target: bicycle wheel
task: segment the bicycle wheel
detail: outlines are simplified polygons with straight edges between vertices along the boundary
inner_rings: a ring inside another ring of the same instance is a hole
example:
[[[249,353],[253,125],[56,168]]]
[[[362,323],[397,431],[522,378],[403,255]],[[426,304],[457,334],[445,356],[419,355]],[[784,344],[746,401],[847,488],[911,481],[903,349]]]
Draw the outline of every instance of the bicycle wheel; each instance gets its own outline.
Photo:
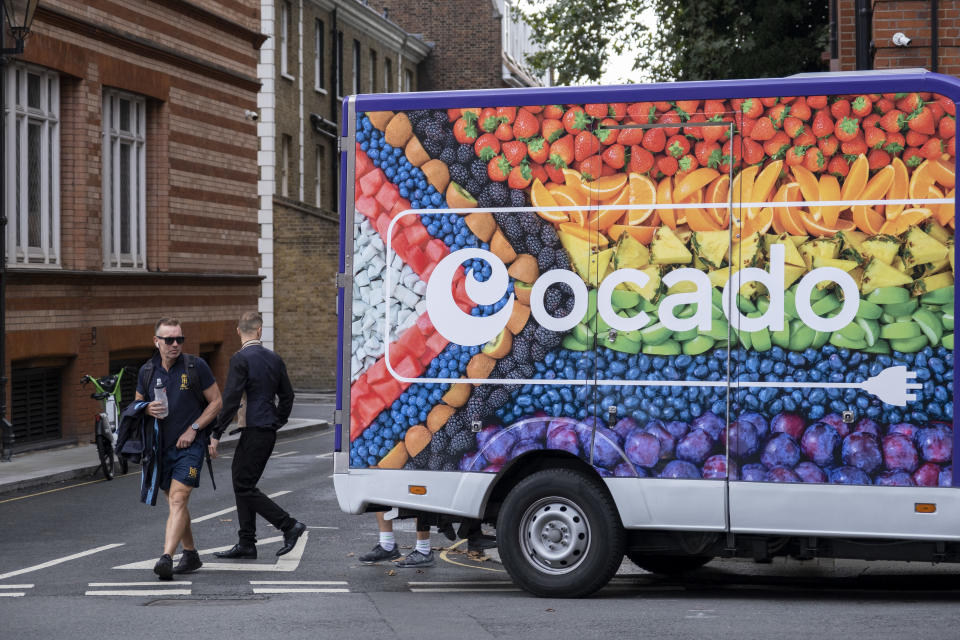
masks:
[[[106,480],[112,480],[114,476],[114,454],[112,445],[109,438],[102,433],[102,424],[100,418],[97,418],[95,441],[102,471]]]

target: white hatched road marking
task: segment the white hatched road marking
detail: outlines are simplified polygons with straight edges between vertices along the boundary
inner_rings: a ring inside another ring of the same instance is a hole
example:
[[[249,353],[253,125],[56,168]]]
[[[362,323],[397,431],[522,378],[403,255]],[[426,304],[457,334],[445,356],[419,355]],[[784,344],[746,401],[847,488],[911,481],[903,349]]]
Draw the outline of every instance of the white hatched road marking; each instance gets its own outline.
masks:
[[[222,515],[236,511],[236,506],[229,508],[192,519],[190,524],[193,524],[208,520],[216,517]],[[291,492],[289,491],[281,491],[268,495],[269,498],[273,498],[288,494]]]
[[[32,589],[35,584],[0,584],[0,590],[11,590],[9,591],[0,591],[0,597],[22,597],[26,595],[26,591],[19,591],[25,589]]]
[[[154,587],[158,586],[157,581],[150,581],[148,582],[102,582],[88,583],[88,587],[126,587],[147,586]],[[178,580],[174,586],[192,585],[192,581],[180,581]]]
[[[250,581],[255,594],[312,593],[350,593],[347,581]]]
[[[0,580],[47,568],[59,564],[94,554],[103,551],[104,551],[122,546],[126,543],[114,543],[49,561],[41,564],[10,572],[4,574],[0,574]]]
[[[298,453],[298,451],[288,451],[290,452],[286,452],[277,454],[274,454],[270,457],[282,457],[292,455]]]
[[[293,550],[287,554],[278,558],[275,563],[269,564],[250,562],[204,562],[201,570],[208,571],[280,572],[292,572],[297,569],[301,560],[309,534],[308,530],[301,536]],[[113,567],[115,569],[126,569],[143,570],[150,569],[154,566],[155,560],[147,560]],[[208,549],[199,550],[199,555],[206,555],[230,549],[234,545],[230,545]],[[284,540],[282,535],[257,541],[257,545],[264,545]],[[177,554],[173,560],[179,559],[181,554]]]
[[[169,595],[191,595],[193,589],[181,587],[192,585],[192,581],[180,581],[171,584],[167,587],[163,587],[154,581],[149,582],[99,582],[89,583],[84,595],[89,596],[146,596]],[[114,587],[113,589],[103,589],[103,587]],[[123,590],[115,587],[125,587]],[[99,589],[88,589],[95,587]]]

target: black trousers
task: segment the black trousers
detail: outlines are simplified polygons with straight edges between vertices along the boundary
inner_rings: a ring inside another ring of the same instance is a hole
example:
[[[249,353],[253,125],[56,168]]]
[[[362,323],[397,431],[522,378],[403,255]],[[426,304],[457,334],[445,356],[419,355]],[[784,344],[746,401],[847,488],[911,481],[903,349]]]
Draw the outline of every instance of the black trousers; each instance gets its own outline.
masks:
[[[232,477],[238,515],[240,543],[252,545],[256,542],[256,515],[260,515],[278,529],[285,531],[295,524],[296,520],[256,487],[275,446],[276,432],[269,428],[246,427],[242,429],[241,436],[232,461]]]

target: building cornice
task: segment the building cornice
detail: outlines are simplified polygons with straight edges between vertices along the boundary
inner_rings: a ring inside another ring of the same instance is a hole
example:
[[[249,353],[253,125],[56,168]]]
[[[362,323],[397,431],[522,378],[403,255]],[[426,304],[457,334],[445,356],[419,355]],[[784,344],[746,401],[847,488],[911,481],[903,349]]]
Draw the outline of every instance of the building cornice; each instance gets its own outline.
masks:
[[[337,10],[337,20],[344,23],[382,43],[386,47],[396,51],[418,63],[427,57],[433,48],[432,44],[424,41],[419,35],[407,33],[398,25],[379,13],[371,7],[355,0],[307,0],[318,8],[325,11]]]

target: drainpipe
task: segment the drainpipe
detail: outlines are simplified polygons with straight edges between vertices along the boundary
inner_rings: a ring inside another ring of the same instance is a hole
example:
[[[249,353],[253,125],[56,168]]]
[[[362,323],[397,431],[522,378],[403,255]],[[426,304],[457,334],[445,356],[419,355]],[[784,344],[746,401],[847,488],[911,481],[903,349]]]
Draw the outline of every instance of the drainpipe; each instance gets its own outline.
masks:
[[[871,0],[856,0],[855,6],[856,8],[855,23],[856,27],[856,70],[871,70],[873,66],[872,51],[873,47],[872,42],[872,10],[870,6]]]
[[[342,43],[338,36],[337,7],[334,7],[332,14],[332,37],[333,47],[332,64],[333,72],[331,77],[332,81],[331,102],[331,112],[333,129],[339,137],[340,107],[340,102],[337,95],[343,91],[340,85],[340,58],[342,54]],[[331,203],[330,210],[339,213],[339,170],[340,158],[337,145],[333,144],[331,150],[332,161],[330,165]]]
[[[938,59],[939,55],[938,48],[938,0],[931,0],[931,15],[930,19],[931,29],[931,71],[938,72]]]
[[[838,22],[838,6],[839,0],[831,0],[829,7],[830,16],[829,19],[829,39],[830,71],[840,71],[839,67],[835,69],[833,66],[838,65],[839,61]]]

